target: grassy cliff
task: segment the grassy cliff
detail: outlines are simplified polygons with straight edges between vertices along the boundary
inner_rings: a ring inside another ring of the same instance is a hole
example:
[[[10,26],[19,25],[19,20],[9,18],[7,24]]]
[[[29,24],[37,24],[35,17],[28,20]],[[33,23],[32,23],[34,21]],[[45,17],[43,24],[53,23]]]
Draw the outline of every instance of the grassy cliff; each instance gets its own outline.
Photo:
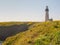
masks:
[[[60,21],[55,21],[51,22],[38,22],[26,23],[27,25],[31,25],[27,28],[29,29],[23,32],[21,32],[13,36],[9,37],[4,41],[2,45],[60,45]]]

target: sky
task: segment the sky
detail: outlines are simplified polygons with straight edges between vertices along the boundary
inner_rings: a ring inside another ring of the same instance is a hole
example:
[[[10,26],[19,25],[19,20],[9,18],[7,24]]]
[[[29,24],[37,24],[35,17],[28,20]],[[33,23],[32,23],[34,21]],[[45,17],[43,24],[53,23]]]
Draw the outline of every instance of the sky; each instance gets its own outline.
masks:
[[[52,20],[60,20],[60,0],[0,0],[0,22],[3,21],[3,22],[6,21],[44,21],[45,19],[45,9],[47,5],[49,8],[49,17],[52,18],[54,19]]]

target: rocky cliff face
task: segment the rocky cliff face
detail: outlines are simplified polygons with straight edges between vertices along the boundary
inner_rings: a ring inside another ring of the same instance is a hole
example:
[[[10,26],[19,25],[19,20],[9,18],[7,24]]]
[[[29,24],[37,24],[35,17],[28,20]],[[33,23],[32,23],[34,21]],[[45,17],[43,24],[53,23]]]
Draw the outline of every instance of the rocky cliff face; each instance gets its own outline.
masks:
[[[17,25],[5,26],[0,26],[0,38],[1,40],[5,40],[7,37],[12,36],[18,33],[23,31],[28,30],[28,25],[26,24],[20,24],[22,25]]]

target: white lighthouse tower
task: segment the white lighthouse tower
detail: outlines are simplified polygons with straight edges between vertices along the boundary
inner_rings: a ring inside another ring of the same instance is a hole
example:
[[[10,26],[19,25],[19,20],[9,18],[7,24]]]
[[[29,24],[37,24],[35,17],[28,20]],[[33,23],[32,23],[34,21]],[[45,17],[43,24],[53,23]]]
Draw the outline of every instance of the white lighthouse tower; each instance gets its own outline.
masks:
[[[48,6],[46,6],[45,13],[45,21],[53,21],[53,19],[49,19],[49,10]]]

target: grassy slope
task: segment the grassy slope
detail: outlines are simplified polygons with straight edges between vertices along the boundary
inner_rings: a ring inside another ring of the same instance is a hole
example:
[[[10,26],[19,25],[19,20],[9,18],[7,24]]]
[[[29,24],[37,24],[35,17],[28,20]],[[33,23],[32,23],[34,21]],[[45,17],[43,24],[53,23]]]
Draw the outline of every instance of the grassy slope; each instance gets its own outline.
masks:
[[[16,36],[9,37],[4,41],[2,45],[60,45],[60,21],[55,21],[53,22],[41,22],[43,23],[38,22],[34,23],[33,21],[34,24],[30,26],[28,30],[24,32],[22,32],[18,34],[14,35]],[[32,24],[32,23],[31,22],[31,24]]]

